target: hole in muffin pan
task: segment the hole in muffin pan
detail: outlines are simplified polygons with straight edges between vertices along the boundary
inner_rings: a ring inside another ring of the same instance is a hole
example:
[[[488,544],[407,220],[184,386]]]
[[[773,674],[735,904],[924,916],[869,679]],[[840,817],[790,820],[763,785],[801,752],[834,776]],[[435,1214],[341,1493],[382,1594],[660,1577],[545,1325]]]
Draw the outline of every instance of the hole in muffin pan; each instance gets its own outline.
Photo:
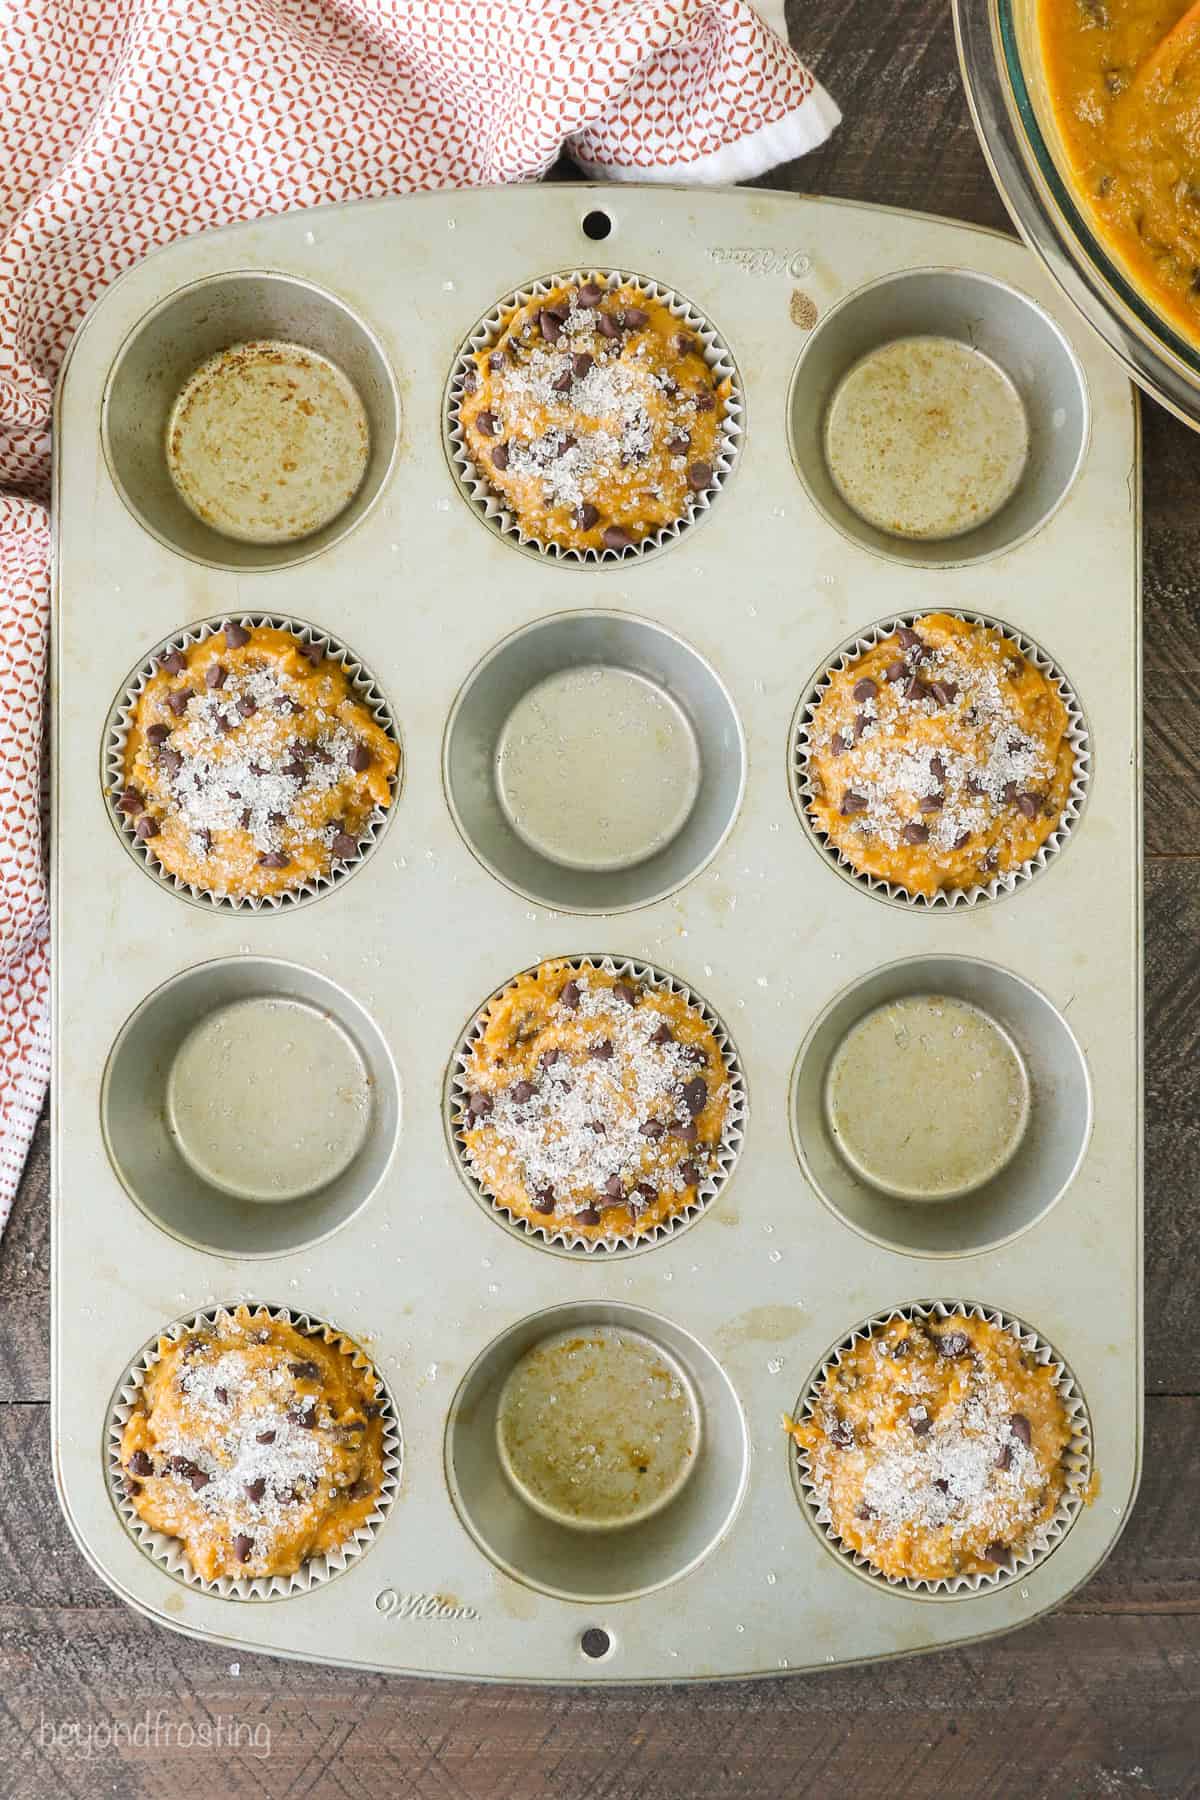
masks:
[[[389,1163],[399,1134],[400,1094],[396,1071],[382,1034],[359,1004],[325,977],[293,964],[266,958],[241,958],[195,965],[150,994],[122,1027],[108,1059],[101,1088],[101,1123],[110,1161],[127,1192],[154,1224],[195,1247],[228,1256],[278,1256],[313,1244],[353,1217],[373,1194]]]
[[[368,327],[334,296],[290,275],[243,271],[207,277],[175,292],[135,325],[118,354],[104,388],[101,431],[104,456],[117,490],[137,521],[165,546],[211,567],[248,572],[283,567],[314,556],[338,541],[363,518],[381,491],[394,459],[401,424],[398,392],[384,350]],[[290,358],[292,379],[306,384],[305,402],[325,426],[317,446],[312,425],[296,443],[270,450],[276,409],[264,398],[265,411],[252,421],[245,413],[258,376],[274,379]],[[305,470],[306,446],[316,461],[328,454],[335,432],[344,428],[355,443],[346,445],[341,486],[330,492],[327,465]],[[247,485],[284,483],[285,448],[299,464],[285,479],[308,489],[285,488],[282,508],[263,486],[252,517],[244,504]],[[236,349],[226,362],[212,362],[202,395],[175,415],[176,403],[202,366]],[[236,534],[216,529],[185,502],[172,474],[173,463],[196,503],[215,512]],[[221,459],[236,443],[243,482],[227,483]],[[361,417],[351,431],[348,421],[360,406],[365,418],[368,451],[360,474]],[[266,342],[275,348],[255,358],[238,347]]]
[[[720,1364],[699,1342],[669,1320],[625,1304],[598,1302],[559,1306],[526,1318],[495,1339],[470,1367],[450,1407],[444,1454],[451,1497],[466,1529],[493,1563],[527,1585],[557,1597],[586,1602],[616,1601],[652,1591],[692,1571],[725,1534],[740,1504],[748,1474],[749,1440],[740,1405]],[[653,1405],[635,1417],[628,1403],[628,1369],[616,1346],[633,1346],[647,1382],[654,1359],[661,1369]],[[528,1430],[519,1453],[525,1460],[514,1482],[504,1431],[516,1386]],[[663,1481],[671,1490],[655,1510],[644,1506],[644,1482],[656,1483],[655,1454],[664,1458]],[[541,1479],[554,1491],[554,1505],[531,1505],[527,1493]],[[583,1413],[564,1403],[576,1381],[575,1396],[589,1395]],[[583,1496],[572,1507],[563,1494]]]
[[[649,904],[688,882],[706,865],[726,838],[740,807],[746,775],[744,737],[729,694],[710,665],[673,632],[627,613],[591,612],[553,615],[507,637],[478,664],[457,697],[447,725],[443,751],[444,786],[452,816],[469,849],[488,870],[516,892],[558,911],[604,914]]]
[[[613,1648],[613,1639],[607,1631],[598,1627],[589,1627],[580,1635],[580,1651],[589,1659],[598,1660],[607,1656]]]
[[[585,215],[581,223],[581,228],[585,236],[591,241],[602,241],[610,235],[613,227],[611,216],[603,210],[593,209]]]
[[[1067,497],[1084,459],[1090,430],[1090,406],[1083,370],[1057,324],[1029,297],[991,276],[954,269],[927,269],[886,276],[852,293],[829,312],[806,343],[793,375],[787,401],[787,433],[795,470],[817,510],[848,539],[882,557],[922,567],[956,567],[992,558],[1024,542],[1048,521]],[[913,435],[897,448],[893,434],[908,409]]]
[[[832,1212],[859,1233],[885,1248],[920,1257],[966,1255],[997,1247],[1038,1222],[1072,1182],[1087,1147],[1092,1123],[1091,1083],[1082,1051],[1061,1013],[1035,987],[1005,969],[966,957],[938,956],[896,962],[871,973],[838,996],[815,1022],[800,1052],[793,1077],[790,1110],[795,1147],[806,1178]]]

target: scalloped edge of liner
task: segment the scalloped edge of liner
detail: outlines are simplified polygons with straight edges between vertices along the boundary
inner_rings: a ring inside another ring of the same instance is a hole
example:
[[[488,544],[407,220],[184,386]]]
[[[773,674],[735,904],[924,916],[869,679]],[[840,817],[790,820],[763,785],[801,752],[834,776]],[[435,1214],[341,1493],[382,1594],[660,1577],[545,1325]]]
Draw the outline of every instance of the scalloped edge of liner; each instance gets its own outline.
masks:
[[[104,730],[104,800],[110,816],[121,838],[147,875],[165,889],[192,901],[228,911],[275,912],[324,897],[362,865],[372,852],[399,799],[404,777],[404,751],[393,713],[374,676],[342,642],[325,631],[289,615],[245,611],[199,621],[165,639],[145,657],[111,705]],[[357,856],[281,894],[266,896],[221,895],[175,876],[154,859],[117,810],[114,794],[124,782],[124,751],[137,703],[163,655],[176,648],[183,652],[220,633],[227,623],[284,630],[306,643],[319,643],[341,661],[358,698],[397,747],[401,758],[393,784],[391,803],[386,809],[374,808],[365,825]]]
[[[461,1139],[458,1115],[465,1100],[464,1074],[467,1059],[490,1006],[523,976],[543,966],[541,962],[521,971],[494,991],[478,1009],[453,1058],[447,1090],[446,1120],[458,1167],[475,1198],[517,1236],[539,1247],[558,1247],[581,1255],[618,1255],[643,1250],[677,1237],[703,1216],[729,1180],[743,1147],[748,1106],[744,1072],[730,1032],[710,1006],[684,983],[653,965],[633,958],[579,955],[553,958],[581,971],[591,967],[616,976],[627,975],[644,984],[662,987],[694,1006],[711,1030],[724,1059],[731,1092],[731,1106],[717,1151],[718,1171],[702,1180],[695,1199],[647,1232],[592,1238],[572,1232],[564,1224],[552,1229],[532,1223],[491,1197],[471,1168]]]
[[[1067,1486],[1051,1519],[1038,1529],[1029,1548],[1013,1554],[1011,1566],[998,1565],[993,1572],[943,1577],[894,1577],[885,1574],[837,1535],[827,1508],[818,1495],[808,1465],[807,1452],[791,1439],[792,1462],[800,1498],[824,1542],[845,1563],[877,1585],[891,1592],[948,1598],[968,1598],[1009,1584],[1037,1568],[1063,1540],[1082,1508],[1094,1458],[1090,1417],[1071,1370],[1048,1342],[1017,1316],[975,1302],[939,1300],[898,1305],[874,1316],[848,1334],[810,1379],[793,1416],[798,1420],[812,1416],[819,1389],[849,1350],[897,1318],[913,1320],[945,1319],[956,1313],[988,1322],[1010,1334],[1024,1350],[1035,1352],[1038,1361],[1057,1370],[1054,1386],[1064,1404],[1073,1436],[1062,1457],[1067,1474]]]
[[[689,300],[650,278],[618,270],[583,270],[575,268],[543,276],[499,300],[477,323],[455,354],[446,388],[444,430],[454,479],[470,506],[497,535],[559,563],[580,567],[599,567],[637,560],[669,546],[704,516],[735,466],[744,429],[745,400],[741,377],[730,347],[703,313]],[[626,282],[665,306],[700,338],[707,365],[731,380],[731,391],[721,425],[721,443],[713,464],[713,483],[702,495],[689,495],[685,514],[623,550],[569,547],[542,540],[527,531],[473,460],[467,448],[459,416],[463,380],[475,353],[494,342],[510,313],[564,282],[602,280],[608,292]]]
[[[1075,766],[1061,820],[1033,858],[992,880],[966,888],[939,889],[932,897],[913,893],[899,885],[858,869],[815,823],[808,809],[813,793],[807,774],[808,734],[816,708],[834,676],[902,626],[912,627],[933,610],[928,607],[894,616],[867,628],[834,658],[805,692],[798,709],[798,722],[793,728],[789,772],[793,801],[804,829],[823,856],[865,891],[891,902],[925,910],[948,909],[1004,899],[1044,870],[1065,847],[1085,805],[1091,775],[1092,755],[1090,734],[1075,690],[1044,650],[1024,633],[994,616],[965,609],[953,609],[950,616],[994,629],[1015,642],[1022,653],[1053,684],[1068,713],[1067,735],[1074,751]]]
[[[402,1435],[395,1403],[373,1360],[346,1333],[304,1312],[264,1304],[237,1303],[207,1307],[161,1329],[131,1362],[118,1384],[108,1412],[105,1449],[107,1485],[115,1509],[131,1539],[162,1571],[191,1588],[223,1599],[264,1601],[304,1594],[350,1568],[371,1544],[386,1519],[398,1492],[403,1462]],[[369,1369],[376,1383],[376,1396],[384,1405],[383,1472],[377,1504],[371,1515],[337,1551],[306,1561],[294,1574],[238,1580],[226,1576],[207,1581],[194,1570],[181,1541],[144,1523],[123,1491],[125,1472],[118,1459],[122,1432],[149,1369],[160,1360],[159,1340],[166,1338],[173,1343],[189,1333],[231,1318],[242,1304],[252,1320],[263,1318],[286,1322],[304,1335],[320,1338],[349,1357],[357,1369]]]

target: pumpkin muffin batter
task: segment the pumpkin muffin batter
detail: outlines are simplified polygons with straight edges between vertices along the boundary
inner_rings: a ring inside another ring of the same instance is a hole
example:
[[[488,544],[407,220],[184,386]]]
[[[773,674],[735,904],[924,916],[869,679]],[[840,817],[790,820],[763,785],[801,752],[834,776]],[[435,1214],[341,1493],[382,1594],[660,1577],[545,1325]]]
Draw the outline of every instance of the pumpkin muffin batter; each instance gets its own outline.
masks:
[[[205,1579],[287,1576],[311,1558],[337,1551],[368,1520],[379,1500],[383,1470],[383,1421],[376,1377],[366,1358],[297,1331],[291,1324],[243,1307],[178,1340],[159,1338],[159,1358],[148,1370],[121,1436],[120,1459],[132,1508],[148,1526],[181,1540],[194,1570]]]
[[[124,784],[115,805],[158,863],[172,875],[219,898],[277,895],[329,873],[334,864],[353,858],[372,812],[389,806],[399,762],[398,747],[357,697],[340,660],[280,629],[229,623],[195,646],[167,651],[136,702],[124,750]]]
[[[837,1537],[887,1577],[933,1580],[1012,1567],[1014,1555],[1038,1548],[1067,1486],[1063,1458],[1073,1433],[1050,1366],[1040,1364],[1009,1332],[985,1320],[956,1313],[944,1319],[890,1321],[841,1355],[825,1376],[810,1416],[787,1424]]]
[[[1042,65],[1053,111],[1083,211],[1098,238],[1153,307],[1194,343],[1200,341],[1200,179],[1197,172],[1197,115],[1200,108],[1200,15],[1192,17],[1188,0],[1040,0],[1038,19]]]
[[[693,1202],[701,1182],[716,1169],[716,1156],[731,1109],[730,1077],[717,1041],[698,1009],[676,993],[609,973],[592,965],[553,959],[518,977],[489,1004],[460,1079],[469,1096],[456,1121],[470,1167],[490,1199],[531,1224],[593,1238],[647,1233]]]
[[[731,383],[708,368],[699,339],[661,302],[631,283],[597,276],[580,283],[563,283],[508,313],[493,343],[475,353],[459,408],[465,439],[475,466],[511,508],[524,534],[567,549],[623,550],[690,513],[696,497],[711,491]]]
[[[929,614],[883,639],[847,667],[835,670],[814,711],[809,731],[808,766],[813,792],[807,808],[813,823],[857,870],[923,896],[974,885],[1017,870],[1033,856],[1061,824],[1075,768],[1066,707],[1053,683],[1000,631],[944,614]]]

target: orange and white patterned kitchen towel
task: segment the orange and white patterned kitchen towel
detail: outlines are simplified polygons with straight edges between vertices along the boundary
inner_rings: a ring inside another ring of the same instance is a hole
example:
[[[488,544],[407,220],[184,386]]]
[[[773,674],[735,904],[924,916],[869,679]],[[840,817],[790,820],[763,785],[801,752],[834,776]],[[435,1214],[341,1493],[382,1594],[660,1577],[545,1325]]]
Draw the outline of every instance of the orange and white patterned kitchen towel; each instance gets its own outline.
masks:
[[[745,0],[0,0],[0,620],[0,1227],[12,1201],[48,1079],[48,910],[40,797],[48,595],[49,422],[54,381],[70,336],[102,289],[138,258],[181,235],[273,212],[412,190],[525,181],[541,176],[565,146],[589,176],[618,180],[736,182],[817,146],[838,123],[839,112],[809,71]]]

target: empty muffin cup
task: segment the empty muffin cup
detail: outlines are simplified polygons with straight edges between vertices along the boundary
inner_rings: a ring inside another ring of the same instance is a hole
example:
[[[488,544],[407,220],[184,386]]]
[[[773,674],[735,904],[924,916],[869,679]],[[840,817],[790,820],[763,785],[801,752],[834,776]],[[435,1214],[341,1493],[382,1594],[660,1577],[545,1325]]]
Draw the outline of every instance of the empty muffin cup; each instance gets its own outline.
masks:
[[[400,1097],[396,1072],[382,1034],[359,1004],[332,982],[300,966],[264,958],[240,958],[194,966],[152,993],[123,1026],[107,1062],[101,1090],[102,1129],[113,1168],[135,1202],[158,1226],[193,1245],[222,1254],[256,1256],[285,1254],[326,1236],[366,1205],[390,1161],[399,1133]]]
[[[973,959],[940,955],[893,963],[868,975],[836,998],[818,1019],[799,1054],[792,1086],[792,1131],[805,1177],[836,1215],[871,1240],[906,1254],[949,1257],[991,1248],[1017,1235],[1042,1217],[1073,1180],[1088,1144],[1092,1117],[1091,1084],[1081,1049],[1061,1014],[1039,990],[1004,969]]]
[[[392,464],[400,430],[400,399],[383,349],[370,329],[339,299],[296,277],[264,272],[236,272],[204,278],[172,293],[134,327],[113,364],[102,401],[102,445],[110,473],[123,500],[145,529],[173,550],[214,567],[246,571],[281,567],[319,553],[337,541],[363,517],[383,487]]]
[[[455,701],[444,736],[443,769],[447,799],[458,829],[478,860],[509,887],[557,911],[608,913],[651,903],[691,880],[717,852],[737,816],[745,784],[745,748],[741,727],[728,692],[711,666],[685,642],[664,628],[629,614],[593,611],[553,615],[504,638],[475,668]]]
[[[852,293],[827,314],[804,347],[790,386],[787,411],[789,443],[796,472],[820,513],[846,537],[881,556],[923,567],[962,566],[1014,548],[1042,527],[1064,501],[1082,464],[1090,429],[1089,399],[1081,365],[1057,324],[1031,298],[991,276],[954,269],[920,269],[884,277]]]
[[[616,1601],[659,1588],[694,1568],[727,1530],[739,1505],[748,1473],[748,1436],[740,1405],[719,1363],[699,1342],[672,1322],[627,1304],[587,1302],[560,1306],[522,1320],[491,1343],[469,1369],[451,1405],[444,1452],[451,1495],[462,1522],[485,1554],[505,1572],[542,1592],[580,1601]]]

